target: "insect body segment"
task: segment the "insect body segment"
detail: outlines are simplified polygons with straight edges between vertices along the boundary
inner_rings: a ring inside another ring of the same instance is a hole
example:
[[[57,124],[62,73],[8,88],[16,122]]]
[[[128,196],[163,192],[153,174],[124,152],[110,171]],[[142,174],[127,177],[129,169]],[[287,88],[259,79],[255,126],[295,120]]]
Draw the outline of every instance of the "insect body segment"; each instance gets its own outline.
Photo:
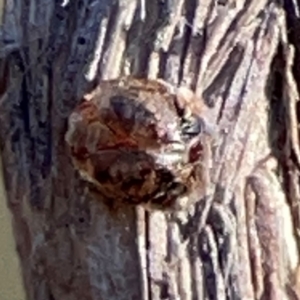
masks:
[[[84,179],[90,182],[106,198],[114,202],[125,202],[133,204],[144,204],[152,207],[167,208],[176,208],[180,199],[201,198],[205,184],[202,174],[203,168],[202,164],[204,151],[202,130],[203,122],[194,105],[189,105],[187,99],[183,100],[183,95],[178,96],[170,92],[166,85],[160,81],[127,77],[114,80],[102,81],[92,93],[85,96],[84,100],[75,108],[69,118],[69,126],[66,135],[66,140],[71,150],[72,161]]]

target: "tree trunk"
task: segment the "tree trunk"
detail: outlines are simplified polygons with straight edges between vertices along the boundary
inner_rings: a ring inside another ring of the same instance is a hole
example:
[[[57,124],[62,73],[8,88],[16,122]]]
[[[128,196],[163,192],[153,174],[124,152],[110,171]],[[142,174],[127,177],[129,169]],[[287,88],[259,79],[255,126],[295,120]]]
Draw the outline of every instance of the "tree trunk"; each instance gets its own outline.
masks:
[[[299,61],[300,56],[298,8],[296,1],[286,1],[285,6],[276,1],[258,0],[238,1],[188,0],[164,1],[130,0],[108,1],[78,0],[61,2],[45,0],[7,2],[1,31],[0,62],[0,136],[7,201],[13,217],[13,226],[28,300],[115,299],[179,299],[183,300],[200,299],[300,299],[299,238],[299,180],[300,154],[298,137]],[[163,78],[173,85],[188,85],[207,103],[206,117],[219,133],[213,146],[212,165],[210,171],[211,182],[206,196],[190,209],[176,214],[170,219],[164,211],[147,212],[142,208],[129,207],[113,212],[101,201],[93,196],[72,165],[64,138],[67,128],[67,119],[76,104],[99,80],[118,77],[121,73],[153,78]]]

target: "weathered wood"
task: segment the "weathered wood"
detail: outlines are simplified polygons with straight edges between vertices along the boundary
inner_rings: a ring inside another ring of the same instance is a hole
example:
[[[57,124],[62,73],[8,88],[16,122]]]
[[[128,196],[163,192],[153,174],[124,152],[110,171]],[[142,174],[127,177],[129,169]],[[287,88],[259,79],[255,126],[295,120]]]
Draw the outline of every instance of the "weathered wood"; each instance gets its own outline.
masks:
[[[21,262],[28,299],[225,299],[291,299],[297,292],[299,196],[298,171],[299,151],[296,108],[299,95],[292,70],[293,58],[293,47],[288,40],[284,8],[267,0],[236,1],[223,5],[211,0],[201,1],[125,1],[66,1],[62,4],[54,1],[19,1],[7,5],[1,34],[0,57],[0,116],[1,122],[0,137],[8,204],[13,215],[14,231]],[[128,73],[133,75],[163,78],[173,85],[184,85],[194,88],[210,108],[205,117],[218,130],[211,169],[211,184],[208,188],[207,197],[189,210],[169,216],[162,212],[147,213],[142,209],[128,207],[113,213],[90,192],[73,168],[64,139],[67,117],[82,95],[89,90],[101,79],[113,78]]]

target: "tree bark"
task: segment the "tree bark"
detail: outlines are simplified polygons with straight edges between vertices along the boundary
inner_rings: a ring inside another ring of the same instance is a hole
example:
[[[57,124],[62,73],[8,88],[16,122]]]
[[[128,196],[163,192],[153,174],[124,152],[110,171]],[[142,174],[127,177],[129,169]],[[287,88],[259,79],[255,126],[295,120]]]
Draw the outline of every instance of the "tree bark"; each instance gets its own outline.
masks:
[[[299,36],[298,6],[295,1],[278,2],[263,0],[236,1],[190,0],[162,1],[139,1],[135,0],[103,1],[83,0],[58,2],[49,0],[31,1],[16,0],[12,2],[7,1],[1,30],[0,63],[0,138],[6,191],[28,299],[111,299],[180,299],[184,300],[195,299],[300,299],[299,256],[299,177],[300,157],[298,129]],[[159,211],[147,212],[140,208],[126,207],[120,211],[111,212],[103,202],[95,198],[73,167],[64,138],[67,127],[67,118],[84,93],[88,92],[101,79],[115,78],[122,74],[129,74],[152,78],[163,78],[174,86],[185,85],[193,88],[209,107],[206,117],[217,129],[218,135],[213,146],[213,157],[210,172],[211,182],[206,196],[190,209],[176,214],[170,219],[166,213]]]

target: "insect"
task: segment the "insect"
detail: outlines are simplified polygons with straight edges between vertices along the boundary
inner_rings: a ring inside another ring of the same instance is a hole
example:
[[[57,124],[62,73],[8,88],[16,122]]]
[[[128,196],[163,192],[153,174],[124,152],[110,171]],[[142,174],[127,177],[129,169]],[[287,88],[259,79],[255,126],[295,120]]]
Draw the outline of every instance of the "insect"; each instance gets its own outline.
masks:
[[[103,81],[75,107],[68,120],[68,128],[65,139],[69,147],[73,163],[83,179],[91,183],[93,188],[104,196],[110,204],[120,203],[141,204],[146,207],[164,209],[180,209],[186,206],[187,202],[199,200],[203,194],[208,181],[206,161],[209,154],[208,144],[205,132],[205,123],[201,117],[202,105],[196,98],[193,92],[184,88],[173,91],[168,84],[161,80],[139,79],[128,76],[112,80]]]

